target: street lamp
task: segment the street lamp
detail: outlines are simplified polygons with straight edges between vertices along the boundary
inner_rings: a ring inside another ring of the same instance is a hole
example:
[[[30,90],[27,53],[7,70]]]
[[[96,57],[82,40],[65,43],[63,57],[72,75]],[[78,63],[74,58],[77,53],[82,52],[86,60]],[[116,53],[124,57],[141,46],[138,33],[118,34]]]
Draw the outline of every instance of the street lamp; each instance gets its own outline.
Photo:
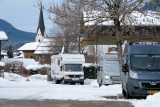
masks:
[[[1,41],[5,41],[9,39],[8,38],[5,32],[1,31],[0,32],[0,61],[1,59]]]

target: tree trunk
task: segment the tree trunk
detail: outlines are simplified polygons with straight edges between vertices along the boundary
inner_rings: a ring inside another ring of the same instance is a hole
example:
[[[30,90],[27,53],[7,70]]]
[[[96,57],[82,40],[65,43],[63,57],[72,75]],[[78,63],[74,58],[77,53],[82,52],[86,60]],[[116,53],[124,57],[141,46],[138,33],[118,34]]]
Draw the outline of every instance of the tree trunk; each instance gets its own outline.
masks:
[[[118,52],[119,66],[120,75],[121,77],[121,72],[123,63],[122,50],[122,34],[120,29],[118,28],[120,27],[116,27],[115,30],[116,41]]]
[[[122,45],[121,44],[117,44],[118,52],[119,65],[120,75],[121,76],[122,67],[123,63],[122,50]]]

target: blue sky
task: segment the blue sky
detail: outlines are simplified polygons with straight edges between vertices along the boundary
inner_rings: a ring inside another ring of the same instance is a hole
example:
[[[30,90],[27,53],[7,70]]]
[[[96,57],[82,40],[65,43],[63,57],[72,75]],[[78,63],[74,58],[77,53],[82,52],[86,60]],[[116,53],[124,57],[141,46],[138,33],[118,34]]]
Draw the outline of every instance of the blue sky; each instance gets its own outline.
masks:
[[[0,0],[0,19],[6,20],[6,21],[10,23],[15,27],[20,30],[32,32],[36,32],[37,26],[38,26],[39,14],[39,8],[34,5],[37,5],[37,0]],[[46,33],[49,33],[51,28],[54,26],[52,22],[48,19],[48,13],[46,11],[42,11],[44,12],[44,20],[46,29]],[[59,3],[63,0],[42,0],[44,5],[48,5],[50,3],[54,3],[52,2]]]

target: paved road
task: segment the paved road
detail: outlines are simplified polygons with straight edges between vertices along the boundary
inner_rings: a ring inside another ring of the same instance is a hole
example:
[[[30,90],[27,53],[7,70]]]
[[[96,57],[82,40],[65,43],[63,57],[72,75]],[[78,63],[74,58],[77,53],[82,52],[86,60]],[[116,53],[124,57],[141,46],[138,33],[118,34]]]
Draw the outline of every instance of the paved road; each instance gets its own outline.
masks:
[[[65,101],[49,100],[38,101],[36,100],[0,100],[0,107],[133,107],[129,102],[115,101],[71,101],[69,100],[70,101]]]

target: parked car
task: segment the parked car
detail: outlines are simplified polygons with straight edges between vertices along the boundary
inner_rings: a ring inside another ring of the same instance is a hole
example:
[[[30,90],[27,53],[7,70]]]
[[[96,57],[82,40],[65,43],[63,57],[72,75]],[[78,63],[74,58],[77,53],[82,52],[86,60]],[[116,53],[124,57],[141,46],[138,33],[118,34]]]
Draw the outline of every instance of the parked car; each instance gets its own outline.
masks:
[[[125,46],[125,47],[123,55],[124,63],[122,67],[121,75],[122,87],[122,92],[126,98],[139,97],[145,97],[148,95],[153,94],[160,91],[160,44],[156,43],[130,43]]]

